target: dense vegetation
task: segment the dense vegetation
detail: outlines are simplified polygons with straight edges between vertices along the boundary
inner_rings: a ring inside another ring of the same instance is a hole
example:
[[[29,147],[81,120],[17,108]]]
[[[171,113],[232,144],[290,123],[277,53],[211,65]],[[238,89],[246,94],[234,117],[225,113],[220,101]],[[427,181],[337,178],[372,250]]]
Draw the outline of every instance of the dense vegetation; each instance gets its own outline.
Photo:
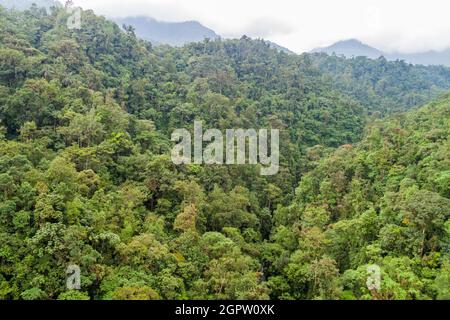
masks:
[[[324,77],[331,79],[334,89],[349,95],[360,101],[365,105],[370,113],[378,113],[387,114],[396,111],[405,111],[414,106],[425,104],[433,97],[450,90],[450,74],[447,67],[439,66],[425,66],[408,64],[403,61],[388,62],[385,58],[371,59],[364,57],[359,57],[348,59],[334,55],[322,54],[314,54],[315,65],[323,72]]]
[[[383,120],[377,117],[424,103],[449,87],[449,68],[417,67],[398,62],[362,60],[349,61],[334,57],[311,55],[289,55],[270,48],[270,44],[249,39],[204,41],[180,48],[158,47],[137,39],[131,27],[122,28],[85,10],[82,30],[67,30],[65,11],[56,9],[49,14],[35,7],[22,13],[0,10],[0,299],[284,299],[449,298],[450,202],[449,123],[450,99],[445,97],[417,111]],[[206,126],[220,128],[277,128],[281,130],[281,171],[274,177],[261,177],[256,166],[175,166],[170,159],[170,133],[177,128],[191,128],[195,119],[202,120]],[[366,264],[378,263],[384,272],[381,292],[366,290]],[[82,267],[82,290],[67,291],[65,270],[70,263]]]
[[[280,279],[274,274],[277,280],[291,290],[290,297],[302,298],[295,289],[301,287],[312,290],[307,297],[316,297],[318,291],[322,297],[368,298],[395,299],[428,299],[433,298],[450,299],[450,228],[450,141],[450,95],[416,111],[395,117],[387,121],[377,121],[366,128],[364,138],[356,147],[344,145],[327,157],[316,162],[315,168],[303,177],[297,190],[295,199],[290,206],[278,208],[274,215],[275,228],[300,236],[299,244],[293,243],[288,253],[280,247],[272,246],[289,257],[288,265],[274,273],[285,275]],[[378,264],[383,270],[381,292],[369,293],[364,285],[367,278],[366,264]],[[268,258],[269,264],[273,266],[280,255]],[[318,279],[311,288],[312,275]]]

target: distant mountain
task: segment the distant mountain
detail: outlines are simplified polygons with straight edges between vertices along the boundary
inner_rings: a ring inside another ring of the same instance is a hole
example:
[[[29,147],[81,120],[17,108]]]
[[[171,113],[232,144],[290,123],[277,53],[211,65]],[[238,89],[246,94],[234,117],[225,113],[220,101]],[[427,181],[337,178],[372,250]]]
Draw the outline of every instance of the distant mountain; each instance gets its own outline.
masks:
[[[166,44],[174,46],[181,46],[187,43],[202,41],[207,38],[211,39],[215,39],[219,37],[215,32],[196,21],[176,22],[163,22],[149,17],[141,16],[135,17],[115,18],[114,21],[120,25],[124,24],[133,26],[138,37],[152,42],[156,44]]]
[[[342,55],[348,58],[360,56],[363,56],[374,59],[384,56],[388,60],[392,61],[399,60],[403,60],[411,64],[432,65],[441,65],[450,66],[450,48],[442,51],[431,51],[420,53],[385,53],[377,49],[365,44],[358,40],[354,39],[349,39],[351,40],[340,41],[330,46],[321,48],[314,49],[312,52],[322,52],[332,55],[330,54]]]
[[[384,54],[381,51],[375,48],[369,46],[355,39],[349,39],[351,40],[340,41],[328,47],[318,48],[313,50],[312,52],[324,52],[330,54],[330,55],[334,53],[338,55],[343,55],[348,58],[360,56],[363,56],[374,59],[378,58]]]
[[[31,4],[35,4],[39,7],[43,7],[48,8],[55,6],[62,6],[62,5],[59,1],[53,0],[0,0],[0,5],[8,9],[24,10],[28,9],[33,5]]]
[[[450,66],[450,48],[440,51],[430,51],[421,53],[405,54],[399,53],[387,54],[385,55],[388,60],[404,60],[408,62],[413,64],[432,65],[441,65]]]

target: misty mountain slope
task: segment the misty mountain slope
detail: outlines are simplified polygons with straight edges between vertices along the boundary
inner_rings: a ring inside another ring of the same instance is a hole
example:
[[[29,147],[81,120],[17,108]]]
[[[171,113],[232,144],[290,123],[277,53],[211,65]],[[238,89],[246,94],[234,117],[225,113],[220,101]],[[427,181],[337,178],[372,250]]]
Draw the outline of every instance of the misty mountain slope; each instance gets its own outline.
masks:
[[[174,46],[181,46],[187,43],[203,41],[205,39],[215,39],[219,37],[215,32],[196,21],[176,22],[163,22],[149,17],[141,16],[136,17],[115,18],[114,21],[121,25],[126,24],[134,27],[136,35],[141,38],[152,42],[156,44],[166,44]]]
[[[343,55],[348,58],[354,57],[363,56],[370,58],[375,59],[383,55],[383,53],[377,49],[369,46],[355,39],[349,39],[351,40],[340,41],[332,45],[327,47],[319,48],[312,50],[312,53],[323,52],[329,54]]]
[[[399,52],[387,53],[363,43],[361,41],[354,39],[340,41],[335,43],[330,46],[315,49],[310,52],[315,53],[326,53],[330,55],[336,54],[345,56],[347,58],[357,57],[361,56],[376,59],[383,55],[388,61],[403,60],[408,63],[426,65],[441,65],[450,66],[450,48],[440,51],[432,51],[413,53],[403,53]]]
[[[138,37],[156,44],[165,44],[173,46],[180,46],[194,42],[200,42],[206,39],[217,39],[221,37],[213,30],[204,26],[200,23],[196,21],[176,22],[171,22],[159,21],[151,17],[140,16],[136,17],[112,18],[112,20],[122,26],[123,24],[130,25],[135,28],[135,32]],[[295,54],[294,52],[285,47],[279,45],[271,41],[264,39],[265,42],[272,48],[288,54]]]
[[[386,54],[387,59],[392,60],[404,60],[408,62],[413,64],[432,65],[441,65],[450,66],[450,48],[442,51],[429,51],[420,53],[404,54],[400,53]]]

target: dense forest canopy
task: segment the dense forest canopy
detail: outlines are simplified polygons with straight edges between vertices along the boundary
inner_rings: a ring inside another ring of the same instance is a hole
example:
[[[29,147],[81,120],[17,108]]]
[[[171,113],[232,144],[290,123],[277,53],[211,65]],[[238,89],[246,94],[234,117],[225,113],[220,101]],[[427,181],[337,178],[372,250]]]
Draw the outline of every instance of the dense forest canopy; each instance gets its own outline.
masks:
[[[90,11],[82,11],[83,23],[81,30],[69,30],[66,25],[68,14],[62,9],[45,10],[35,7],[23,12],[0,10],[0,299],[446,299],[450,299],[449,283],[450,269],[450,156],[450,99],[447,95],[429,102],[450,88],[450,68],[428,67],[360,58],[350,60],[319,54],[290,55],[271,48],[266,42],[245,37],[238,40],[208,40],[178,48],[155,46],[136,37],[132,27],[122,28]],[[175,166],[170,159],[170,133],[177,128],[192,128],[195,119],[212,128],[273,128],[281,130],[280,173],[272,177],[261,177],[257,166]],[[380,291],[369,291],[366,286],[366,265],[377,263],[382,269],[382,286]],[[81,290],[66,290],[66,268],[73,263],[81,267]]]
[[[314,54],[315,65],[320,69],[324,76],[331,80],[334,89],[351,96],[360,101],[368,108],[369,112],[379,112],[387,114],[397,111],[405,111],[412,107],[424,104],[433,97],[444,93],[450,89],[450,75],[447,67],[439,66],[425,66],[408,64],[403,61],[388,62],[385,58],[371,59],[364,57],[359,57],[348,59],[334,55],[330,56],[323,54]]]

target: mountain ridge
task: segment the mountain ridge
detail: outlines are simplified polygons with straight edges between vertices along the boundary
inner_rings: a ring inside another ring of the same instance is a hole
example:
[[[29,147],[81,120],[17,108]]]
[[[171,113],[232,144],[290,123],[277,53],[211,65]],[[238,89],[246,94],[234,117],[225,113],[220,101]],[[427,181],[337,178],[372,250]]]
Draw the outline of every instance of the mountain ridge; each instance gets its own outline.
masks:
[[[363,56],[373,59],[376,59],[382,56],[391,61],[400,60],[413,64],[432,65],[441,65],[450,66],[450,47],[441,51],[431,50],[425,52],[409,53],[404,53],[398,52],[388,53],[366,44],[356,39],[348,39],[346,40],[338,41],[329,46],[316,48],[311,51],[311,53],[326,53],[330,55],[335,54],[344,56],[348,58]]]
[[[369,58],[375,59],[383,55],[383,52],[360,41],[356,39],[349,39],[347,40],[339,41],[331,45],[326,47],[322,47],[314,49],[310,52],[315,53],[324,52],[330,54],[335,53],[339,55],[343,55],[349,58],[353,56],[365,56]]]
[[[205,39],[216,39],[220,37],[215,31],[203,25],[197,21],[170,22],[160,21],[151,17],[142,15],[140,16],[136,16],[121,18],[112,18],[112,20],[120,25],[126,24],[135,28],[136,35],[141,38],[156,44],[166,44],[174,46],[181,46],[187,43],[203,41]]]

